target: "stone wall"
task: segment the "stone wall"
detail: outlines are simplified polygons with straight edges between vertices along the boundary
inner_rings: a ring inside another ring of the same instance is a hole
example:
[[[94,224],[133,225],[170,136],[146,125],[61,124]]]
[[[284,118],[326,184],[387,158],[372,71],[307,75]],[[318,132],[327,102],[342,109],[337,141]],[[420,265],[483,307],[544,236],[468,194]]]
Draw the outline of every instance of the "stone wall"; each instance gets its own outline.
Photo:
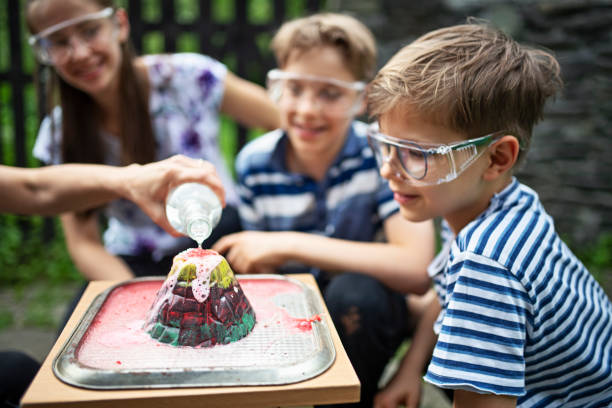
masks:
[[[387,0],[379,1],[357,0],[336,1],[327,3],[334,9],[353,14],[372,29],[378,40],[381,65],[402,46],[429,30],[466,21],[466,17],[474,16],[488,20],[521,42],[546,47],[554,53],[560,62],[565,86],[561,96],[547,106],[544,120],[537,125],[527,161],[517,174],[518,178],[538,192],[546,208],[555,219],[559,232],[577,245],[591,242],[604,232],[612,233],[612,0],[435,0],[417,1]]]

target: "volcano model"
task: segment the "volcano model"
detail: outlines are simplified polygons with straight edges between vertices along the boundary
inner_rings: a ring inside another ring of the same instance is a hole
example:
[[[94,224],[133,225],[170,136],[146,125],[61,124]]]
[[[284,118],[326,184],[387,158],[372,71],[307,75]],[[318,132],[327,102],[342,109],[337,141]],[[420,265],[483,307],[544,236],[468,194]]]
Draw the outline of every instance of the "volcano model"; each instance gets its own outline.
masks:
[[[177,346],[208,347],[218,344],[225,344],[239,340],[249,334],[255,325],[255,314],[225,258],[214,251],[194,248],[182,252],[174,257],[171,271],[157,294],[154,302],[148,312],[144,328],[151,336],[161,342]]]

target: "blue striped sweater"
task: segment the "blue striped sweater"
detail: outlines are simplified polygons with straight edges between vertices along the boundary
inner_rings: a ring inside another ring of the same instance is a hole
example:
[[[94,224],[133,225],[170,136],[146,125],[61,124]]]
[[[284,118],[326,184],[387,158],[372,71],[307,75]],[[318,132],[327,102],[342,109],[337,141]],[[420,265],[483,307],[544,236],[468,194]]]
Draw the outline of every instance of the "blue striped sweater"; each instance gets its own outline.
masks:
[[[518,397],[518,407],[612,407],[612,305],[601,287],[555,233],[553,219],[545,212],[536,193],[515,179],[505,190],[494,196],[486,211],[460,231],[456,237],[449,237],[448,225],[444,225],[447,240],[443,250],[430,267],[430,272],[443,307],[434,328],[439,336],[425,380],[442,387]]]

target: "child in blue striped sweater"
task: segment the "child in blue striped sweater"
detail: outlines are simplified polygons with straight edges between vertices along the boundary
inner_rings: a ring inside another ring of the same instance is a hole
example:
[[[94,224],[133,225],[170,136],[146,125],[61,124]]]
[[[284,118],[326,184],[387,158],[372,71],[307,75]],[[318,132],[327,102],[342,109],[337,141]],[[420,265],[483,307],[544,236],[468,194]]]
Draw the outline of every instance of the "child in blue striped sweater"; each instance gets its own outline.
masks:
[[[554,57],[546,52],[521,45],[495,28],[471,22],[426,33],[394,55],[371,82],[367,102],[377,122],[367,134],[378,160],[381,173],[387,180],[404,217],[415,222],[439,216],[443,218],[444,247],[429,269],[438,297],[424,313],[415,339],[394,379],[377,397],[375,407],[417,406],[421,371],[429,361],[425,380],[440,387],[454,390],[454,407],[607,407],[612,405],[612,304],[600,286],[561,240],[535,192],[513,178],[513,171],[526,154],[534,124],[541,118],[545,101],[561,88],[560,68]]]
[[[367,82],[374,76],[376,65],[376,47],[372,34],[362,23],[349,16],[332,13],[323,13],[286,22],[271,42],[280,68],[268,73],[268,90],[278,103],[282,128],[259,137],[245,146],[236,159],[240,200],[239,211],[244,231],[223,237],[212,247],[225,255],[235,272],[242,273],[310,272],[316,277],[343,344],[361,382],[361,402],[350,406],[371,407],[379,379],[386,363],[410,331],[410,316],[406,306],[405,293],[425,293],[431,285],[425,269],[434,256],[434,230],[432,221],[415,223],[404,220],[386,182],[380,177],[373,154],[367,142],[365,124],[354,119],[365,107],[364,95]]]

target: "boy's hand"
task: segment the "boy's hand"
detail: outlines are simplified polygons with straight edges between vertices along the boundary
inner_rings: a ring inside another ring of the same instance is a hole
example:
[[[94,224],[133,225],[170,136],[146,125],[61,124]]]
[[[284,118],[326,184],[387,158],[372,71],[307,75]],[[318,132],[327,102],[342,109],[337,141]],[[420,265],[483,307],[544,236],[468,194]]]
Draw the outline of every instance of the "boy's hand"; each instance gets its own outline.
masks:
[[[396,408],[403,405],[407,408],[418,408],[421,395],[421,374],[406,370],[398,370],[395,376],[386,387],[375,396],[374,403],[374,408]]]
[[[283,232],[245,231],[227,235],[219,240],[213,245],[212,249],[224,255],[235,273],[250,274],[275,273],[276,268],[282,265],[286,260],[283,249],[288,242],[287,234]]]

